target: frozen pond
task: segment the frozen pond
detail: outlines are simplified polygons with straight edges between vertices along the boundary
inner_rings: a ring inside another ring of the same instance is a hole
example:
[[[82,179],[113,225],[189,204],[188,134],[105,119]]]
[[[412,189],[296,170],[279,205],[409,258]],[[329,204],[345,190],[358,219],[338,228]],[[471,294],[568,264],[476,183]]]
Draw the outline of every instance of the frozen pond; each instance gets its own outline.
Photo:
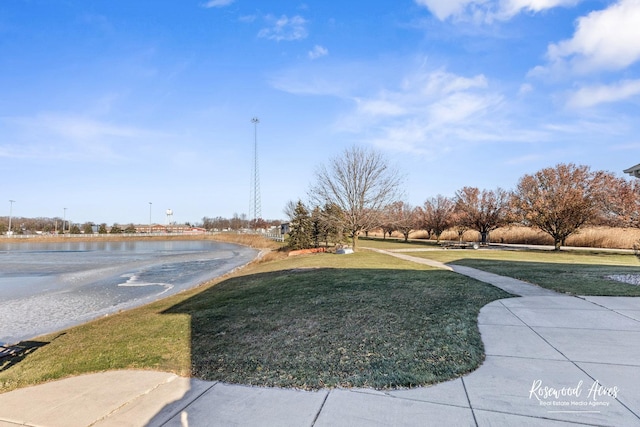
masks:
[[[245,264],[258,255],[256,250],[236,245],[207,241],[170,241],[81,242],[0,244],[0,344],[12,344],[46,333],[52,332],[108,314],[141,305],[195,286]]]

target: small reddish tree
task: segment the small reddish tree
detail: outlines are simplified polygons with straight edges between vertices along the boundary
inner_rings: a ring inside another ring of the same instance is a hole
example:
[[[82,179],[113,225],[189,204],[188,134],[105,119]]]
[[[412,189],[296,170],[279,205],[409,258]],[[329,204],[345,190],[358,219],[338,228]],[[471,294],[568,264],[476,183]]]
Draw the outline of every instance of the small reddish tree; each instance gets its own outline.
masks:
[[[454,209],[454,203],[451,199],[441,195],[436,195],[438,196],[427,199],[424,204],[422,210],[422,226],[424,229],[431,230],[436,237],[438,242],[441,234],[452,225],[452,216]]]
[[[586,224],[595,220],[602,211],[602,203],[605,198],[606,184],[612,176],[608,173],[602,172],[592,172],[588,166],[577,166],[573,164],[560,164],[554,167],[545,168],[532,175],[526,175],[521,178],[513,195],[512,202],[515,210],[526,225],[534,226],[553,237],[555,250],[559,250],[569,236],[573,234]]]
[[[508,222],[508,214],[509,196],[507,192],[500,188],[493,190],[480,190],[474,187],[465,187],[456,192],[455,203],[455,210],[459,226],[466,227],[470,229],[476,230],[481,234],[481,244],[487,244],[489,233]]]
[[[601,206],[596,222],[599,224],[614,227],[632,227],[636,228],[640,227],[640,180],[629,181],[625,179],[614,177],[606,173],[603,177],[605,190],[601,192],[600,202]]]

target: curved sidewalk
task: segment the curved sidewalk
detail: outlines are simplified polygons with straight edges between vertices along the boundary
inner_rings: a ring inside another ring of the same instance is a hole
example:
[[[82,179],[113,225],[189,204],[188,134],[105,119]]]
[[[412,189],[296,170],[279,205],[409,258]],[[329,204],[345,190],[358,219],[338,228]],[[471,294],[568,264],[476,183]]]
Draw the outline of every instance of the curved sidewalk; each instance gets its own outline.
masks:
[[[173,374],[143,371],[116,371],[76,377],[0,395],[0,427],[20,425],[45,426],[228,426],[232,425],[255,426],[563,426],[590,425],[639,426],[640,419],[640,298],[614,297],[572,297],[557,294],[527,283],[453,265],[453,270],[508,289],[511,293],[531,295],[495,301],[482,308],[478,321],[487,357],[479,369],[461,378],[429,387],[383,392],[366,389],[336,389],[313,392],[232,385],[179,377]]]

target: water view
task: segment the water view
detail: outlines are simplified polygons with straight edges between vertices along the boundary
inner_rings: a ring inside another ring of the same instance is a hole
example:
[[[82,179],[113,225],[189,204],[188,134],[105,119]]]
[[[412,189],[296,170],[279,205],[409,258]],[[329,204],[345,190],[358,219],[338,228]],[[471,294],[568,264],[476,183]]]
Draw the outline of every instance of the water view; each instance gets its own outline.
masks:
[[[0,244],[0,344],[12,344],[46,333],[52,332],[124,309],[132,308],[195,286],[245,264],[257,255],[257,250],[235,245],[209,241],[124,241],[120,242],[85,242]]]

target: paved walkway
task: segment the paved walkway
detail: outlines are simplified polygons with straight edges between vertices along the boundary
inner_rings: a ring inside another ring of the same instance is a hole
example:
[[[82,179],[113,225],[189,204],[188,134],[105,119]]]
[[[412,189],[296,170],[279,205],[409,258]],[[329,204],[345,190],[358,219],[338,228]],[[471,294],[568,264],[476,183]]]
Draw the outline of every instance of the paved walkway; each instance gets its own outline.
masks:
[[[557,294],[530,284],[464,267],[452,266],[453,270],[505,288],[510,292],[529,296],[494,301],[483,308],[479,316],[479,325],[487,357],[479,369],[459,379],[429,387],[386,392],[364,389],[337,389],[312,392],[231,385],[179,377],[173,374],[143,371],[115,371],[76,377],[0,395],[0,427],[20,425],[43,426],[364,426],[564,426],[590,425],[640,426],[640,298],[612,297],[572,297]]]
[[[559,293],[523,281],[495,274],[469,267],[457,265],[450,265],[440,262],[420,257],[411,256],[406,254],[406,249],[400,252],[394,251],[387,251],[378,249],[368,248],[367,249],[408,261],[455,272],[498,287],[512,294],[520,296],[557,296]]]

